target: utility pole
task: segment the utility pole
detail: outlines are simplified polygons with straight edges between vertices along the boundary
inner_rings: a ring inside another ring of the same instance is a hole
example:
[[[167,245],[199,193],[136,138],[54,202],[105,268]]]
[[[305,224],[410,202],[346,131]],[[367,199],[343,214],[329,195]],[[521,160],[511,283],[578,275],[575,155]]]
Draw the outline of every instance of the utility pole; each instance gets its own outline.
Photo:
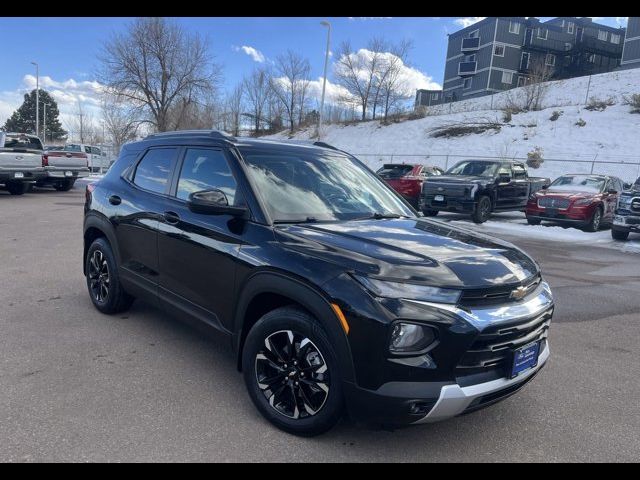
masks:
[[[79,113],[80,121],[80,143],[82,144],[84,143],[83,132],[83,118],[84,114],[81,112]]]
[[[327,69],[329,56],[330,46],[331,24],[327,21],[322,21],[321,25],[328,27],[327,36],[327,42],[325,56],[324,70],[323,85],[321,99],[320,110],[318,118],[318,140],[320,140],[321,132],[322,121],[322,117],[324,109],[324,102],[326,86],[327,74]]]
[[[36,66],[36,136],[40,137],[39,136],[39,67],[38,63],[32,61],[31,63]]]
[[[47,143],[46,138],[46,107],[51,105],[48,103],[43,103],[43,143],[45,144]]]

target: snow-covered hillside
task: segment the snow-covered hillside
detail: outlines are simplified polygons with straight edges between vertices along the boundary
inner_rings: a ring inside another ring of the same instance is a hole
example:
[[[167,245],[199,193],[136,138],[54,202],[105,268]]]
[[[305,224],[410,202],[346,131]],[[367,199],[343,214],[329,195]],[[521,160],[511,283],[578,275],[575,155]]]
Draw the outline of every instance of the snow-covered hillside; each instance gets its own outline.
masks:
[[[628,181],[640,176],[640,114],[631,114],[629,105],[623,105],[623,97],[640,92],[640,68],[592,76],[589,85],[589,77],[550,82],[543,104],[543,110],[513,115],[510,122],[504,124],[502,107],[508,100],[522,94],[522,88],[494,95],[441,106],[432,109],[427,117],[385,126],[376,121],[366,122],[353,125],[331,125],[323,128],[322,140],[357,155],[373,169],[386,162],[424,163],[442,166],[450,166],[463,158],[478,157],[523,158],[536,147],[542,147],[545,163],[533,174],[554,177],[569,172],[590,172],[615,174]],[[445,124],[492,121],[502,123],[500,130],[452,138],[432,138],[430,131]],[[603,100],[611,99],[615,103],[602,111],[585,110],[588,86],[588,97]],[[308,139],[315,133],[314,129],[299,131],[293,138]],[[283,132],[271,138],[289,138],[288,132]],[[555,110],[561,114],[555,121],[550,120]]]

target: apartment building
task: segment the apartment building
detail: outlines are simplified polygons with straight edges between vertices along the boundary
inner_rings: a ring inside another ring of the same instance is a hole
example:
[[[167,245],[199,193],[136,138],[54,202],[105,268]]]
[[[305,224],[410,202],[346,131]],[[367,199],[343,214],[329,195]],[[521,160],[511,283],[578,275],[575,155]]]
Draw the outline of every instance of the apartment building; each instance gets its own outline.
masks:
[[[636,68],[640,67],[640,17],[629,17],[624,41],[621,64],[621,68],[625,69],[632,68]]]
[[[443,85],[443,101],[447,102],[486,95],[524,85],[535,69],[545,68],[552,79],[567,78],[610,71],[620,66],[625,35],[625,28],[615,28],[599,24],[588,18],[560,17],[544,22],[536,18],[514,17],[489,17],[449,36]]]

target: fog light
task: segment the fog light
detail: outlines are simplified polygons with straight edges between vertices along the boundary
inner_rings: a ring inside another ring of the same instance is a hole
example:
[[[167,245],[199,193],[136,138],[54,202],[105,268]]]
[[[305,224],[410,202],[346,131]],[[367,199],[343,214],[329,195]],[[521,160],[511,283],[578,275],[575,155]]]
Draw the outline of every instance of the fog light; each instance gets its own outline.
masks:
[[[394,353],[400,353],[419,352],[425,349],[435,341],[435,331],[431,328],[426,326],[410,323],[398,322],[393,325],[390,339],[389,350]]]
[[[430,410],[432,405],[427,403],[421,402],[415,402],[411,404],[410,409],[410,413],[413,414],[425,414],[429,412]]]

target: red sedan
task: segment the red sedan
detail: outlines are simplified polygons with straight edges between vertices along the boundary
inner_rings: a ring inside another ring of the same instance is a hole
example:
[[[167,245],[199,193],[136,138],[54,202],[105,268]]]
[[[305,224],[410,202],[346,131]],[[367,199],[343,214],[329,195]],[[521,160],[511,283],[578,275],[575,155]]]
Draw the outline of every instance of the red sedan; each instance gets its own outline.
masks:
[[[414,208],[418,209],[418,205],[423,183],[427,177],[435,175],[441,175],[444,171],[438,167],[426,166],[419,164],[384,164],[376,173],[388,183],[393,189],[404,197]]]
[[[526,207],[526,215],[529,225],[537,225],[544,221],[574,225],[595,233],[603,224],[611,224],[618,201],[619,194],[623,189],[623,183],[619,178],[605,175],[579,174],[568,174],[558,178],[547,187],[537,192],[530,197]]]

